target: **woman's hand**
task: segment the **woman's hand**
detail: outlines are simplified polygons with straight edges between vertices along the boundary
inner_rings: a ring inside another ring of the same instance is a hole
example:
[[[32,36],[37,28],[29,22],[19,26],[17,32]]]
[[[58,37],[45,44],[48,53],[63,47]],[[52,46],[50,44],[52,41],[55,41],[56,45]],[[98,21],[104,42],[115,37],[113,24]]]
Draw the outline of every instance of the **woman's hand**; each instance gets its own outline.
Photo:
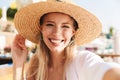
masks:
[[[17,35],[16,35],[14,40],[12,46],[11,50],[12,54],[13,63],[16,68],[18,67],[22,67],[25,62],[27,58],[28,52],[27,47],[25,45],[25,38],[24,38],[19,34]]]

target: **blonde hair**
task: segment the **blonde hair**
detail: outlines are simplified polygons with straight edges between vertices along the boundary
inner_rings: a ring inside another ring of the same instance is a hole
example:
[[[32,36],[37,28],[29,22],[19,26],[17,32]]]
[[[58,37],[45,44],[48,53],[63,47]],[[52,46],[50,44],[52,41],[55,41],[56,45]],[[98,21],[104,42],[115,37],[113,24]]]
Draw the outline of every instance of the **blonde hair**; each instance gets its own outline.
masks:
[[[50,59],[50,55],[49,50],[45,44],[43,40],[41,42],[40,40],[39,46],[38,44],[37,50],[33,57],[31,59],[28,70],[27,75],[27,80],[46,80],[44,79],[48,80],[46,79],[48,75],[48,73],[47,75],[48,67],[48,63]],[[65,49],[65,59],[64,72],[66,69],[66,65],[67,67],[72,60],[74,55],[74,53],[75,43],[73,42],[69,44]]]

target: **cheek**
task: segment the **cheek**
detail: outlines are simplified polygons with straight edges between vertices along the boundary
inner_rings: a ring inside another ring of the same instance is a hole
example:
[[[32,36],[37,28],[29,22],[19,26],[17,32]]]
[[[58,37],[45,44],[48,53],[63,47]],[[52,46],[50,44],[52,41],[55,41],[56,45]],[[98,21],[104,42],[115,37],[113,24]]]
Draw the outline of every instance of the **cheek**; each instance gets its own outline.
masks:
[[[44,29],[41,31],[43,36],[44,37],[50,34],[51,32],[52,31],[48,29]]]
[[[65,33],[66,35],[65,36],[69,39],[71,39],[73,35],[73,33],[74,32],[70,31]]]
[[[42,32],[43,39],[45,39],[45,37],[47,37],[49,33],[45,31]]]

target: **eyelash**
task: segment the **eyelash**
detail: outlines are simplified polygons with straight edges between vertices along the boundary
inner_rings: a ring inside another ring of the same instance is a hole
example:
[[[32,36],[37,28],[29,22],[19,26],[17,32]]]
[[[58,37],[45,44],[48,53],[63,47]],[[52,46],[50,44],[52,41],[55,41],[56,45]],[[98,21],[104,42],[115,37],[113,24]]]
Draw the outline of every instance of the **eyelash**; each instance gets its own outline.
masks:
[[[63,26],[63,28],[69,28],[69,26]]]
[[[46,26],[55,26],[52,24],[46,24]]]

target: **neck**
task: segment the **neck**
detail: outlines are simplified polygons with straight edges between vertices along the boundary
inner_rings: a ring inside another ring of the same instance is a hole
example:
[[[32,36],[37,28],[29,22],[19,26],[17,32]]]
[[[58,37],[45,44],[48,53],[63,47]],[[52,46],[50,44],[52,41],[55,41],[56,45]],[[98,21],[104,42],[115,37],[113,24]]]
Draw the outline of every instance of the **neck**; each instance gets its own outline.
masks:
[[[56,68],[64,65],[65,59],[65,52],[57,53],[52,53],[51,51],[50,56],[50,58],[49,67]]]

